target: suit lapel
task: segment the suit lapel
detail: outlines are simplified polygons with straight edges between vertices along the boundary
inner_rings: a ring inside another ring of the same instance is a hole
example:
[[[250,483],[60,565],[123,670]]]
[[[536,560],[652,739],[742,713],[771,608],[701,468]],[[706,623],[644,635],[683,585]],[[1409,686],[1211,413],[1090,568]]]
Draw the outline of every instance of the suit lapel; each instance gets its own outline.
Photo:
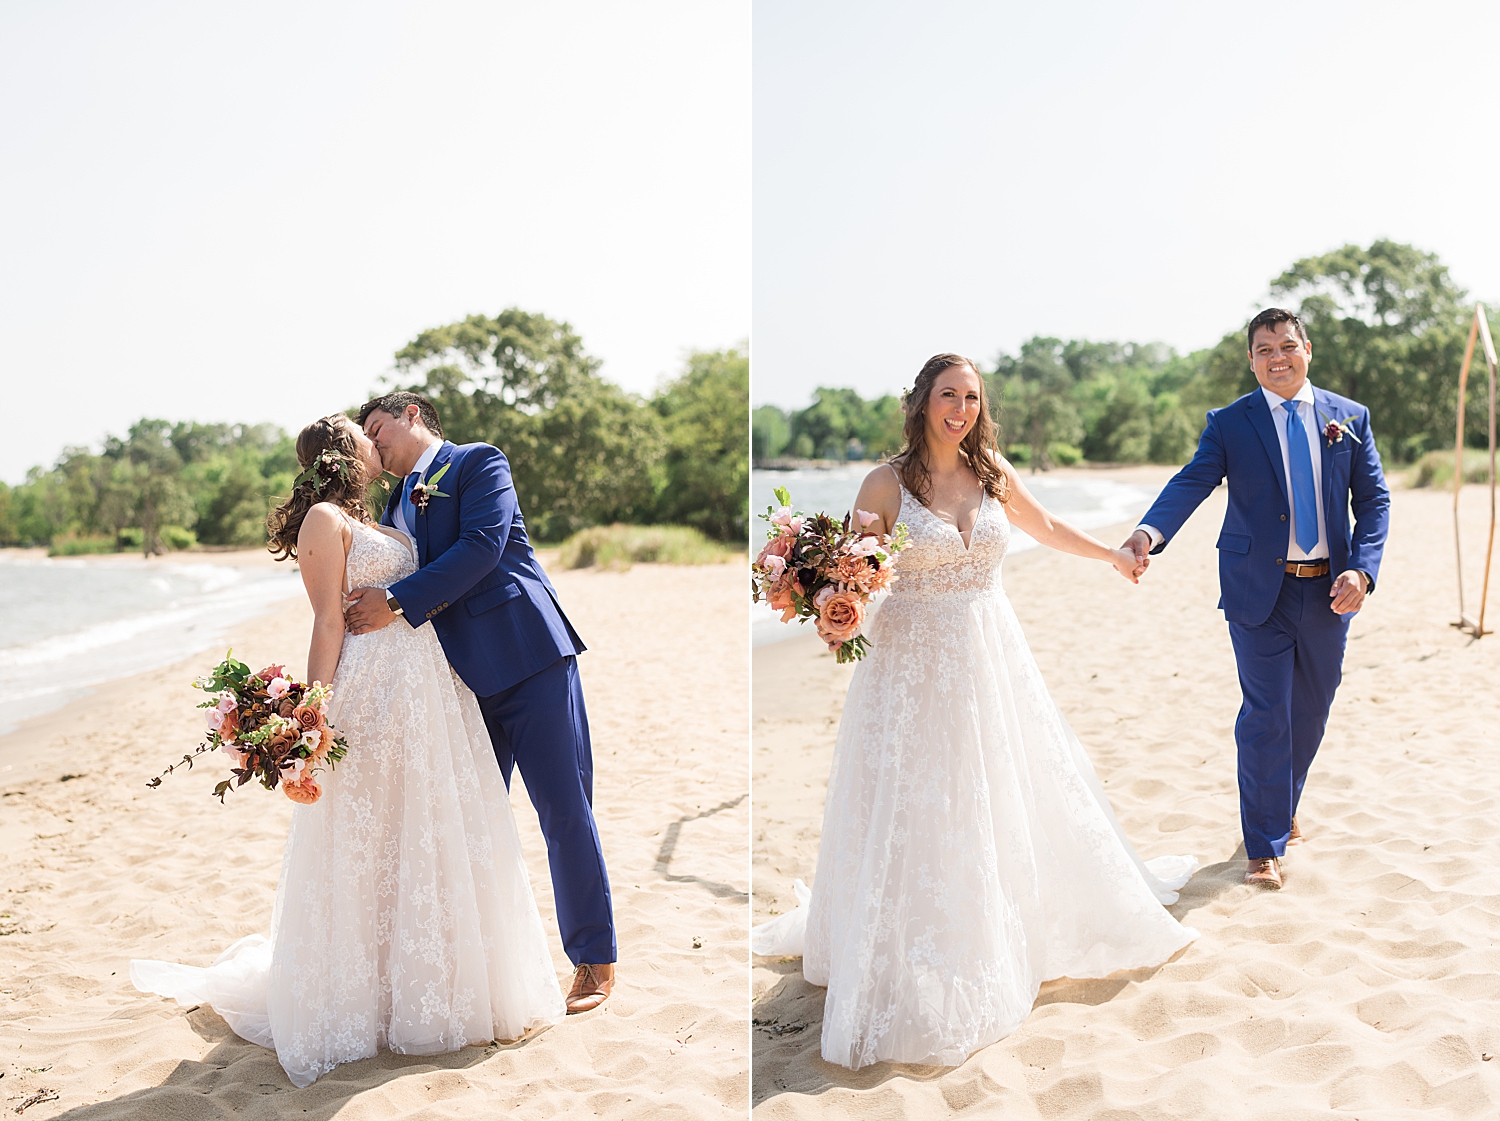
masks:
[[[428,530],[430,522],[432,501],[445,501],[441,499],[430,499],[427,510],[417,511],[415,533],[417,543],[419,568],[427,563],[428,553]],[[451,459],[456,446],[450,442],[444,441],[435,457],[422,476],[422,481],[427,482]],[[452,484],[446,476],[439,485],[439,489]],[[452,496],[453,491],[449,489],[444,492]]]
[[[1321,491],[1324,503],[1325,518],[1332,508],[1331,492],[1333,474],[1334,446],[1321,434],[1326,422],[1324,417],[1335,420],[1343,420],[1336,416],[1334,408],[1324,392],[1314,387],[1315,419],[1321,445],[1320,451],[1321,465]]]
[[[1265,449],[1272,467],[1272,471],[1285,501],[1290,501],[1280,447],[1274,419],[1269,405],[1262,390],[1258,389],[1249,395],[1246,404],[1251,423]]]

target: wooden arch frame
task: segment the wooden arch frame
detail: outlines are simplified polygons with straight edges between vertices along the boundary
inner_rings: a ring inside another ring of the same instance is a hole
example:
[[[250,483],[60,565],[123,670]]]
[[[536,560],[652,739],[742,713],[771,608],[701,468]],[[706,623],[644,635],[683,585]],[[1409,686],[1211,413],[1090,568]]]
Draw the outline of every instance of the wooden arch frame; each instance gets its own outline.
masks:
[[[1484,627],[1496,527],[1496,476],[1497,366],[1497,357],[1483,305],[1476,303],[1458,386],[1456,429],[1456,457],[1453,505],[1456,564],[1459,599],[1459,620],[1450,625],[1472,635],[1476,640],[1491,632]],[[1465,610],[1459,518],[1459,500],[1464,481],[1464,427],[1467,380],[1477,340],[1482,342],[1488,368],[1490,523],[1487,548],[1477,616],[1471,616]]]

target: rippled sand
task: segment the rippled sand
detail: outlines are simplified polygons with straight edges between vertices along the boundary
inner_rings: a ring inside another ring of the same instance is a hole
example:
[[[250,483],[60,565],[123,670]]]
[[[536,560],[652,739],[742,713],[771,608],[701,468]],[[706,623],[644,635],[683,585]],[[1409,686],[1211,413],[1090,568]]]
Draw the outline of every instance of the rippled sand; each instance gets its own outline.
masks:
[[[44,1090],[58,1096],[27,1108],[24,1118],[316,1118],[365,1119],[520,1116],[741,1118],[749,1092],[746,1010],[747,832],[745,597],[739,564],[697,568],[640,565],[625,573],[555,572],[567,610],[591,648],[580,661],[593,732],[598,816],[613,885],[622,955],[617,992],[600,1011],[572,1018],[529,1041],[432,1057],[382,1056],[340,1067],[305,1090],[293,1090],[272,1053],[234,1037],[215,1013],[139,993],[128,982],[129,957],[169,958],[202,965],[241,935],[267,929],[291,803],[255,788],[238,791],[223,808],[208,795],[217,773],[177,773],[152,792],[143,780],[198,742],[200,722],[188,681],[223,652],[118,684],[0,740],[0,849],[5,855],[0,924],[0,1100],[9,1111]],[[253,665],[286,659],[297,672],[305,657],[310,611],[299,602],[240,628],[234,653]],[[571,971],[557,941],[545,855],[535,816],[518,778],[513,795],[528,862],[560,976]]]
[[[1393,530],[1378,590],[1352,625],[1344,680],[1298,816],[1309,840],[1288,858],[1286,890],[1264,894],[1243,886],[1232,729],[1239,700],[1232,651],[1217,603],[1215,544],[1224,493],[1212,497],[1134,589],[1100,564],[1045,551],[1019,556],[1007,566],[1006,585],[1054,695],[1089,750],[1127,830],[1145,856],[1194,851],[1205,863],[1171,911],[1203,935],[1170,965],[1098,981],[1048,983],[1024,1027],[953,1069],[877,1065],[852,1074],[818,1057],[823,990],[804,983],[796,960],[753,960],[756,1117],[930,1118],[949,1115],[1093,1119],[1495,1118],[1500,1105],[1500,634],[1476,643],[1447,625],[1456,616],[1450,495],[1398,489],[1393,496]],[[800,639],[754,652],[754,920],[792,907],[791,877],[812,877],[833,734],[850,670],[835,666],[814,640]],[[1471,487],[1464,499],[1471,590],[1478,587],[1488,496]],[[1496,576],[1489,616],[1500,630],[1500,577]]]

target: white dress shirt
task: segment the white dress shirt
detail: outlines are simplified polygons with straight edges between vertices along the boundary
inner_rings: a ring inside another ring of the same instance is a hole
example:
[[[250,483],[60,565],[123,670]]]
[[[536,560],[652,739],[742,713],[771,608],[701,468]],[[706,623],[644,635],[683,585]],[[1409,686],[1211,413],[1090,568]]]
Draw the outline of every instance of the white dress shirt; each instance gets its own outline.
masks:
[[[415,543],[415,527],[408,525],[402,500],[406,493],[407,481],[411,474],[424,473],[430,466],[441,446],[440,442],[430,446],[418,460],[407,477],[403,478],[400,490],[392,497],[396,504],[393,514],[393,523]]]
[[[1323,448],[1322,426],[1317,415],[1311,383],[1305,380],[1300,389],[1291,399],[1297,403],[1297,415],[1306,432],[1312,467],[1318,524],[1318,540],[1311,550],[1304,552],[1296,541],[1296,513],[1291,481],[1289,451],[1286,432],[1287,415],[1282,405],[1286,399],[1270,390],[1260,387],[1270,409],[1280,448],[1285,490],[1288,497],[1289,525],[1286,558],[1289,562],[1329,559],[1324,501],[1321,485],[1322,480],[1321,459]],[[1163,542],[1164,536],[1154,527],[1143,523],[1137,527],[1149,535],[1153,550]]]

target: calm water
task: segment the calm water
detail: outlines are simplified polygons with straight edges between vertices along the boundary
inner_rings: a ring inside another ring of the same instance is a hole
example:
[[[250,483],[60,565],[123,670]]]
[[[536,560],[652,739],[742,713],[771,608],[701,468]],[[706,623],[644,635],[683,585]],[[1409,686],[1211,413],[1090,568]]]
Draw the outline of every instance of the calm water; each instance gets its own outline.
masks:
[[[172,663],[220,641],[226,629],[280,601],[302,593],[301,581],[289,565],[278,569],[247,568],[188,561],[143,563],[139,557],[45,558],[0,554],[0,585],[4,590],[4,611],[0,615],[0,735],[13,730],[20,721],[58,708],[104,682]]]
[[[1044,507],[1084,530],[1125,523],[1142,516],[1161,489],[1156,486],[1074,476],[1064,477],[1023,474],[1023,482]],[[825,468],[804,468],[787,471],[753,470],[751,480],[752,540],[758,549],[765,525],[758,517],[770,505],[776,505],[773,490],[785,486],[791,493],[793,508],[807,512],[823,511],[840,516],[851,508],[864,476],[872,469],[872,464],[864,463]],[[751,643],[756,646],[791,638],[806,629],[800,624],[782,624],[778,615],[763,604],[754,606]],[[1038,547],[1038,542],[1014,528],[1009,553],[1015,553]]]

